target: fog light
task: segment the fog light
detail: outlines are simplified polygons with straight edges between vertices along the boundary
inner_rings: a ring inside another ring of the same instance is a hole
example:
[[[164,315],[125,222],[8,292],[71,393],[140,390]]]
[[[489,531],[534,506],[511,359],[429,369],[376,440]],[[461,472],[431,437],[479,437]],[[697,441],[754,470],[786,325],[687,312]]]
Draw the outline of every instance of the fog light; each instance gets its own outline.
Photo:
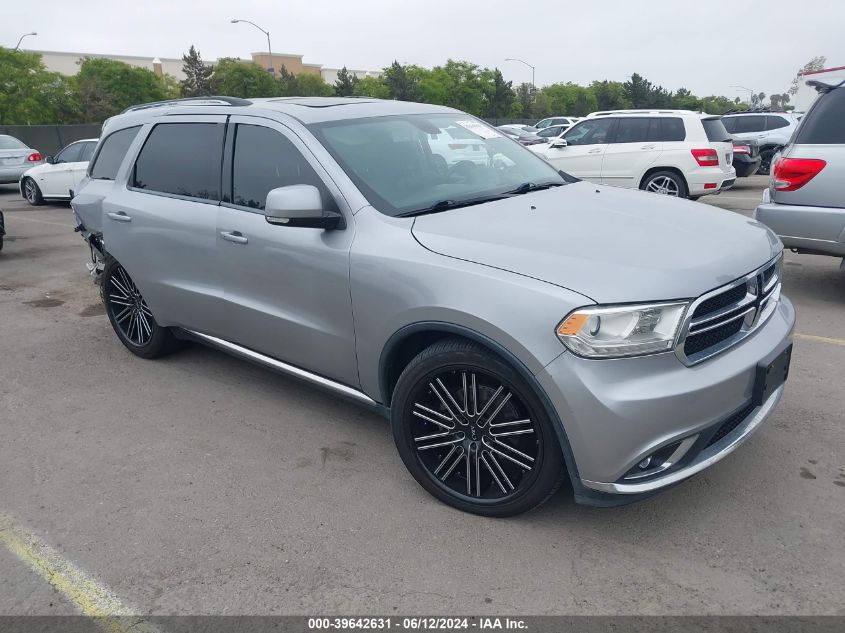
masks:
[[[652,459],[651,455],[643,460],[638,464],[638,468],[642,470],[644,470],[648,468],[651,463]]]

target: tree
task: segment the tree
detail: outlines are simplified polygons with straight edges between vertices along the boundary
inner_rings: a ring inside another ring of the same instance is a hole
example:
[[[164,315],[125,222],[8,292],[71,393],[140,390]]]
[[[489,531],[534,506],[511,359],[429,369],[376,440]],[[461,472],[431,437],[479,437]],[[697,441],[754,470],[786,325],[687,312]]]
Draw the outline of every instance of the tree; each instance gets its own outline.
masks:
[[[285,65],[282,65],[279,72],[278,84],[279,96],[294,96],[298,95],[298,90],[296,77],[288,71]]]
[[[505,81],[501,72],[497,67],[492,70],[483,70],[481,78],[485,101],[485,109],[484,116],[491,118],[507,117],[515,98],[515,94],[512,87],[512,81]]]
[[[10,50],[0,47],[0,124],[38,124],[71,123],[78,122],[80,116],[77,96],[72,82],[60,74],[47,71],[38,54]]]
[[[338,73],[337,78],[334,84],[334,91],[336,96],[343,97],[353,96],[355,87],[358,81],[357,75],[350,75],[345,65]]]
[[[171,91],[173,86],[150,70],[129,65],[122,62],[104,58],[85,58],[81,61],[79,72],[75,78],[78,89],[80,109],[86,122],[100,122],[130,106],[147,102],[165,100],[175,96]]]
[[[636,73],[633,73],[628,81],[623,84],[626,97],[633,108],[644,108],[649,107],[653,88],[652,83]]]
[[[520,118],[535,118],[534,106],[537,90],[532,84],[523,82],[516,88],[515,95],[515,99],[519,104]]]
[[[781,94],[774,94],[770,95],[770,107],[775,110],[785,109],[786,105],[790,100],[790,96],[788,92]]]
[[[296,76],[296,80],[298,96],[333,96],[335,93],[335,89],[324,81],[321,75],[309,73],[303,73]]]
[[[589,88],[595,96],[598,110],[604,110],[627,109],[631,107],[631,103],[626,94],[624,86],[621,82],[604,80],[602,81],[593,81]]]
[[[390,95],[393,99],[407,101],[414,101],[417,94],[418,74],[413,73],[409,73],[409,68],[398,63],[398,61],[394,61],[391,66],[384,69],[383,77],[384,81],[388,88]]]
[[[389,88],[384,81],[382,77],[367,76],[359,79],[353,90],[354,96],[362,96],[383,99],[388,99],[391,97]]]
[[[703,105],[701,99],[692,94],[688,89],[682,87],[677,90],[672,97],[672,103],[671,107],[679,109],[698,111],[703,110]]]
[[[798,72],[792,82],[791,86],[788,91],[788,94],[793,96],[797,93],[799,85],[799,76],[805,72],[822,70],[824,67],[827,60],[826,56],[816,56],[804,65]]]
[[[211,94],[211,77],[214,69],[203,62],[199,52],[191,45],[187,54],[183,54],[183,72],[186,78],[180,82],[180,93],[182,97],[186,97],[207,96]]]
[[[750,98],[751,104],[753,108],[757,108],[762,107],[764,99],[765,99],[766,95],[763,91],[758,94],[754,94],[752,93]]]
[[[246,98],[255,97],[266,97],[281,96],[281,85],[266,70],[256,63],[245,63],[239,60],[230,58],[224,58],[219,60],[214,69],[211,81],[212,91],[216,94]]]

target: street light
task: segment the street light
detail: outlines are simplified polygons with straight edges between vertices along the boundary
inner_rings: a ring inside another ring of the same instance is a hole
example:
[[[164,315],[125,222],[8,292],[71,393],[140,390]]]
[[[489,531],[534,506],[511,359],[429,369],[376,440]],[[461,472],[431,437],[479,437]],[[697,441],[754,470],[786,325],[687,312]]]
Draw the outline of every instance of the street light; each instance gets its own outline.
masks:
[[[14,49],[12,50],[16,51],[18,50],[23,39],[28,36],[37,36],[37,32],[31,32],[29,33],[23,34],[19,39]]]
[[[270,60],[270,68],[266,69],[275,77],[275,69],[273,64],[271,47],[270,38],[270,33],[259,26],[253,22],[248,20],[236,19],[232,19],[231,22],[233,24],[241,22],[249,24],[253,26],[266,35],[268,44],[268,52]]]
[[[521,63],[528,67],[532,69],[532,87],[536,89],[535,78],[535,67],[523,60],[514,58],[506,58],[505,61],[513,61]]]
[[[736,85],[732,85],[731,88],[740,89],[745,90],[749,92],[749,105],[753,105],[752,99],[751,97],[755,94],[754,90],[751,89],[743,86]]]

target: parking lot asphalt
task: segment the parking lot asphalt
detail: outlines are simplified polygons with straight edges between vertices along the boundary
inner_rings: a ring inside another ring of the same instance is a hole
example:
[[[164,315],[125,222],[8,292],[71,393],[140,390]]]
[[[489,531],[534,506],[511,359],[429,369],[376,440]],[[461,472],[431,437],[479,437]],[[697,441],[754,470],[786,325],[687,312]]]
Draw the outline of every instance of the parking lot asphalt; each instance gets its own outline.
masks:
[[[0,614],[65,614],[95,608],[55,579],[84,577],[128,611],[143,614],[457,614],[845,614],[845,389],[845,275],[836,259],[786,253],[784,291],[799,309],[793,368],[778,412],[739,451],[681,485],[639,504],[607,510],[575,506],[566,488],[535,512],[507,520],[484,519],[448,508],[425,493],[404,470],[383,419],[309,387],[197,345],[160,361],[144,361],[129,354],[114,336],[86,270],[87,248],[75,232],[68,205],[28,207],[11,187],[0,187],[0,207],[6,214],[7,239],[0,266]],[[756,176],[705,202],[749,216],[767,180]]]

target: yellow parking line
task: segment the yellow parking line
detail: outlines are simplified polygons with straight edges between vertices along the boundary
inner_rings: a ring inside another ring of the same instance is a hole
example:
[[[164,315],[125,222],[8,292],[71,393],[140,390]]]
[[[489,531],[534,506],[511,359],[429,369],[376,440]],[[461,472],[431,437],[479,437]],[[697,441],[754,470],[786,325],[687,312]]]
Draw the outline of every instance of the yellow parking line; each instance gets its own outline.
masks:
[[[96,618],[97,624],[110,633],[124,633],[132,632],[154,633],[158,630],[133,616],[133,612],[125,606],[115,594],[71,563],[34,535],[15,525],[5,517],[0,516],[0,543],[44,579],[56,590],[77,606],[84,615]]]
[[[797,333],[793,336],[798,339],[818,342],[835,345],[841,346],[845,346],[845,339],[825,337],[821,336]]]

